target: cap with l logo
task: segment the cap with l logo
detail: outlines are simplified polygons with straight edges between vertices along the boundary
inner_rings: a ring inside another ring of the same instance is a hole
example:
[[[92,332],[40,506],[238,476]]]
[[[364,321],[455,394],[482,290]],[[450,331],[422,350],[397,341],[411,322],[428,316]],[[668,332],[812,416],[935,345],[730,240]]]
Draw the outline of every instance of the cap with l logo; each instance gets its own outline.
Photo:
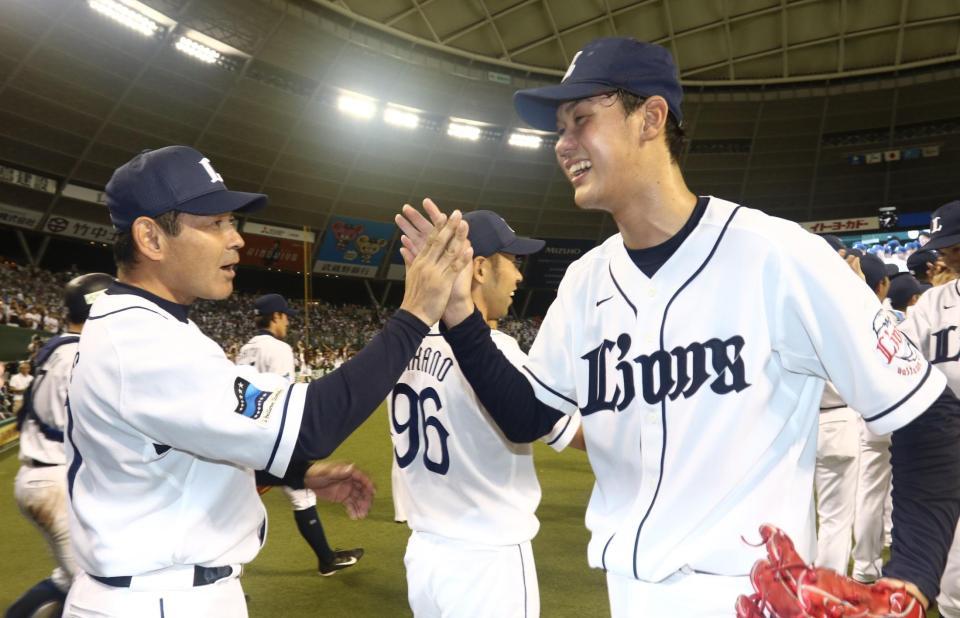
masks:
[[[199,215],[213,215],[231,212],[253,212],[267,205],[267,195],[228,190],[208,158],[198,151],[187,146],[169,146],[155,150],[145,150],[117,169],[106,186],[107,204],[114,227],[121,231],[128,231],[139,216],[156,217],[173,210]]]
[[[670,113],[682,125],[682,90],[676,66],[669,51],[661,46],[623,37],[606,37],[593,40],[575,54],[561,84],[517,91],[514,96],[514,106],[519,116],[532,127],[547,131],[556,131],[556,110],[562,102],[586,98],[620,89],[640,97],[659,95],[666,100]]]
[[[931,238],[923,247],[924,250],[935,249],[941,249],[960,244],[960,200],[956,200],[939,207],[931,216]]]

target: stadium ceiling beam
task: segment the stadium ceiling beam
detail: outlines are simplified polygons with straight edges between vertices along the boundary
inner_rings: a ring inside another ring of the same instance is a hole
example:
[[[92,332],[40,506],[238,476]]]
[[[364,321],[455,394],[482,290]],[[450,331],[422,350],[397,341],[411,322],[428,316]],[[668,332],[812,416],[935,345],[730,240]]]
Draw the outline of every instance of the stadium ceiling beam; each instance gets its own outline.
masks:
[[[789,78],[789,53],[788,55],[789,26],[787,4],[787,0],[780,0],[780,6],[781,10],[780,19],[781,33],[782,75]]]
[[[909,6],[909,0],[901,0],[899,26],[894,63],[895,68],[899,67],[902,62],[904,41],[905,37],[907,17]]]
[[[670,46],[676,67],[681,67],[681,59],[678,53],[676,41],[676,32],[673,25],[672,13],[668,2],[663,2],[661,6],[665,17],[667,27]]]
[[[610,8],[609,1],[607,0],[602,0],[605,15],[609,23],[613,36],[620,36],[617,26]]]
[[[413,14],[419,12],[422,14],[422,9],[434,3],[437,0],[426,0],[418,3],[414,1],[414,7],[408,8],[384,21],[386,26],[392,26]]]
[[[817,46],[838,41],[841,37],[849,39],[898,30],[901,27],[897,24],[875,27],[842,34],[831,35],[790,45],[788,43],[788,51]],[[960,15],[948,15],[939,17],[920,20],[905,25],[910,28],[960,21]],[[734,62],[741,62],[769,56],[781,53],[781,48],[770,49],[734,58]],[[688,76],[726,66],[726,60],[684,71],[681,76]],[[910,63],[910,67],[939,63],[953,59],[948,57],[934,59],[917,63]],[[859,72],[848,72],[852,74],[864,74],[890,71],[894,67],[889,65],[884,67],[877,67],[869,69],[867,73]],[[840,77],[842,74],[834,74],[833,77]],[[805,75],[804,79],[808,79]]]
[[[492,29],[496,37],[502,52],[502,58],[508,61],[512,61],[511,55],[507,48],[499,30],[491,15],[491,14],[484,0],[477,0],[485,16],[485,21]]]
[[[424,12],[420,3],[416,0],[411,0],[417,13],[418,13],[424,22],[428,29],[431,35],[436,43],[442,43],[437,33],[432,24],[427,16]]]
[[[475,22],[445,37],[440,43],[447,45],[451,42],[482,27],[492,20],[499,19],[541,0],[526,0],[523,2],[506,8],[491,15],[488,12],[488,17]]]
[[[733,41],[731,33],[729,10],[728,0],[721,0],[724,31],[727,45],[728,65],[728,74],[731,81],[735,79],[735,73],[733,57]]]
[[[570,62],[572,57],[567,51],[560,36],[556,21],[547,0],[542,0],[542,5],[545,11],[555,38],[560,48],[561,54],[564,60],[564,65],[568,65]],[[480,0],[482,4],[484,0]]]

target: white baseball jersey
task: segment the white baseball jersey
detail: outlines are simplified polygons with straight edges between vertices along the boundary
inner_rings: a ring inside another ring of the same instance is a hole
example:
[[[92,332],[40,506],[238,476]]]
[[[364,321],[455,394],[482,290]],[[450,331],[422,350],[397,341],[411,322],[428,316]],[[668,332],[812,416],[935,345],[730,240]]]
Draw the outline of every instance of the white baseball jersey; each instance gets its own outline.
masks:
[[[916,344],[924,356],[946,375],[950,387],[955,394],[960,393],[960,337],[960,280],[955,280],[948,283],[929,289],[920,296],[916,304],[909,308],[906,318],[900,325],[900,330]]]
[[[34,376],[29,374],[25,375],[18,372],[11,376],[9,383],[10,390],[13,391],[13,401],[23,401],[23,393],[30,385],[34,378]]]
[[[495,545],[517,544],[532,539],[540,528],[535,513],[542,494],[534,469],[531,444],[514,444],[506,439],[484,408],[462,373],[448,344],[435,326],[419,348],[388,399],[395,459],[400,469],[399,477],[403,488],[397,493],[411,529],[466,541]],[[567,446],[579,427],[579,417],[563,417],[543,440],[559,452]],[[514,365],[521,366],[527,359],[512,336],[493,329],[490,336],[504,355]]]
[[[71,499],[71,532],[80,566],[87,572],[101,576],[135,576],[177,565],[223,566],[249,562],[258,552],[266,535],[266,513],[255,488],[253,469],[263,469],[280,478],[285,474],[300,428],[306,385],[289,385],[285,379],[230,362],[221,348],[186,318],[186,308],[163,300],[141,290],[119,284],[95,301],[81,337],[78,358],[69,392],[70,421],[67,432],[68,488]]]
[[[585,519],[592,536],[588,549],[590,565],[622,575],[656,583],[685,567],[708,574],[745,575],[762,552],[741,539],[759,541],[758,525],[769,521],[788,532],[809,561],[815,545],[812,493],[819,405],[825,379],[832,379],[844,401],[860,413],[874,432],[886,433],[904,425],[924,411],[943,392],[945,380],[898,331],[873,294],[828,245],[795,224],[712,197],[702,219],[669,260],[649,279],[634,264],[617,234],[570,266],[533,345],[525,372],[540,401],[569,413],[581,409],[587,451],[597,479]]]
[[[22,462],[38,461],[50,464],[66,464],[66,458],[63,442],[49,439],[41,429],[40,423],[53,430],[62,432],[66,425],[67,416],[66,407],[67,390],[69,386],[71,372],[78,345],[74,335],[69,335],[71,341],[58,346],[38,369],[38,374],[33,385],[31,393],[32,405],[38,419],[29,418],[25,420],[20,433],[19,458]]]
[[[241,348],[236,358],[236,364],[253,366],[260,373],[272,373],[280,375],[292,383],[296,378],[293,351],[290,345],[265,331],[261,331]]]

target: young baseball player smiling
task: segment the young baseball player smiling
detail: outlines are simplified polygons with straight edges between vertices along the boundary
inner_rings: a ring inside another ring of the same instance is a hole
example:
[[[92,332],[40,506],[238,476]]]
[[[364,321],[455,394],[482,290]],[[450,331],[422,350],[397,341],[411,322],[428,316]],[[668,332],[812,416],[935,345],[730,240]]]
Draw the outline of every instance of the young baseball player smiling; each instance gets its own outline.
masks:
[[[740,596],[752,591],[748,574],[761,552],[741,539],[757,539],[758,526],[769,521],[792,535],[806,561],[812,561],[815,544],[812,492],[819,402],[827,378],[876,433],[894,432],[894,544],[885,575],[910,583],[908,589],[924,602],[935,597],[960,506],[960,407],[943,378],[891,324],[877,299],[825,242],[792,223],[715,197],[694,195],[687,187],[677,161],[682,147],[681,89],[672,57],[664,48],[624,38],[595,39],[575,55],[562,84],[517,92],[514,103],[521,118],[539,130],[557,130],[556,158],[573,186],[578,207],[610,213],[620,232],[570,266],[521,371],[498,354],[463,282],[458,282],[444,317],[447,339],[476,394],[509,439],[520,442],[537,438],[553,425],[553,411],[582,412],[584,436],[597,482],[585,518],[592,535],[588,550],[590,565],[606,570],[612,616],[731,616]],[[431,223],[411,209],[404,209],[405,246],[415,249]]]

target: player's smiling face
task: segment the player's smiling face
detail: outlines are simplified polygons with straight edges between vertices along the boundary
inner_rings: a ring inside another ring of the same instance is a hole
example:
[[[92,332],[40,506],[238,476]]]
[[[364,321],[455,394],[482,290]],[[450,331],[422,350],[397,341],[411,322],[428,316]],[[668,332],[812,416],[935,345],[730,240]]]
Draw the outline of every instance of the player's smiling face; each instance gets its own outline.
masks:
[[[519,270],[515,256],[503,253],[498,253],[491,256],[487,259],[491,267],[489,276],[484,280],[481,292],[483,296],[486,311],[485,318],[489,320],[497,320],[507,315],[509,308],[513,301],[513,296],[519,284],[523,278]]]
[[[236,229],[236,221],[232,213],[209,216],[181,213],[181,232],[176,236],[167,236],[169,250],[164,257],[163,273],[166,285],[181,304],[188,304],[199,298],[215,300],[224,299],[232,293],[236,265],[239,259],[239,250],[245,244]]]
[[[576,205],[582,208],[614,212],[635,196],[640,153],[638,131],[642,124],[640,110],[627,116],[620,101],[613,93],[563,103],[557,110],[558,141],[555,150],[558,163],[574,187]]]

